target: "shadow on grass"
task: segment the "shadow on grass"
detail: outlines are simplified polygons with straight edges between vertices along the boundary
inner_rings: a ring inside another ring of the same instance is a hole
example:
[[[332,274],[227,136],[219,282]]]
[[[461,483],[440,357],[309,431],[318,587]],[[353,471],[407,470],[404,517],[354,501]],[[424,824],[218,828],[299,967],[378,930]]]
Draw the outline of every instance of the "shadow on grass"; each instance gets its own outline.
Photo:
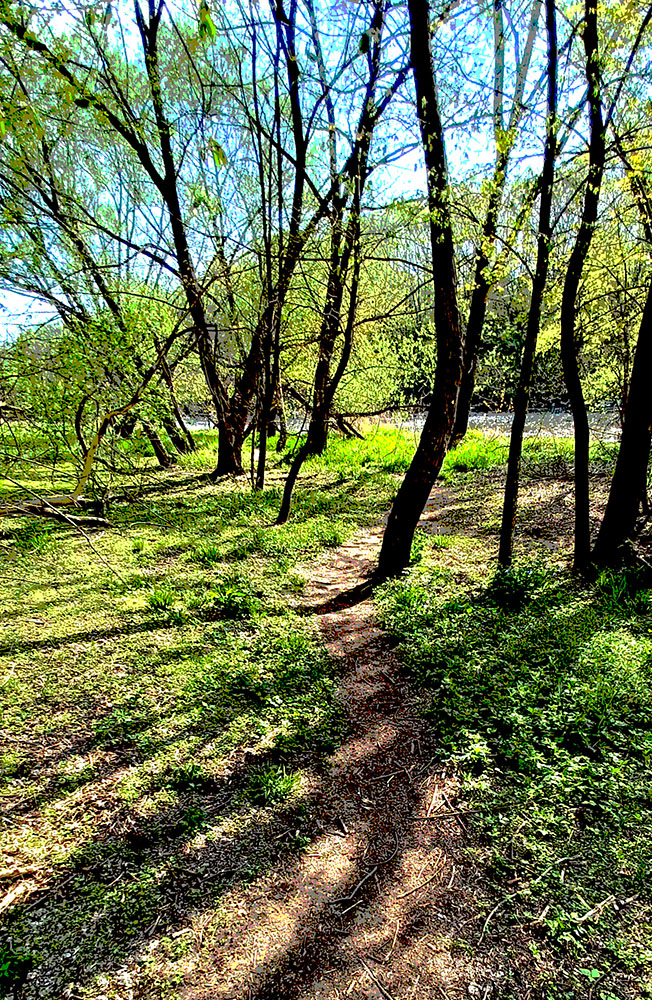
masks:
[[[18,639],[13,642],[7,642],[0,646],[0,656],[47,649],[59,649],[69,645],[88,642],[95,642],[122,636],[136,635],[153,631],[172,629],[178,627],[173,621],[168,621],[159,618],[141,622],[135,622],[101,630],[90,630],[69,634],[65,636],[29,641]]]
[[[169,932],[204,910],[214,908],[228,890],[266,876],[283,857],[290,855],[297,830],[305,842],[314,843],[330,825],[335,825],[343,795],[349,794],[350,775],[345,773],[325,791],[318,780],[312,790],[284,806],[253,811],[246,797],[252,774],[251,762],[243,761],[227,776],[180,795],[178,803],[141,818],[128,809],[114,816],[56,872],[56,877],[5,913],[4,934],[12,947],[30,950],[38,962],[25,987],[25,996],[60,996],[71,981],[81,989],[98,974],[115,971],[140,954],[151,935]],[[340,925],[344,901],[374,865],[378,867],[378,879],[367,887],[372,896],[380,892],[399,860],[406,840],[403,828],[414,808],[414,790],[398,792],[398,786],[390,791],[395,801],[390,829],[384,809],[379,811],[357,852],[357,861],[344,880],[331,885],[325,872],[325,891],[333,897],[311,908],[308,919],[297,924],[294,943],[274,966],[260,970],[257,997],[292,996],[293,971],[298,968],[305,984],[330,952],[329,938]],[[399,732],[392,744],[373,748],[356,762],[356,781],[385,769],[389,755],[402,753],[405,735]],[[278,758],[296,768],[306,757],[270,752],[255,759],[256,769]],[[328,758],[311,756],[312,768],[325,766]]]

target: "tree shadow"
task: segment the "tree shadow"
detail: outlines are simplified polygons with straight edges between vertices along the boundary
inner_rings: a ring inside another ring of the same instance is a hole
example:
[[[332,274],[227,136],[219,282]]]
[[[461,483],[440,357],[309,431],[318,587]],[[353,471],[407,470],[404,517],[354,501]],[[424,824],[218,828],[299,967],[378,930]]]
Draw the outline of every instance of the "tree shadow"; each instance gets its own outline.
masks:
[[[351,608],[369,600],[378,581],[371,577],[369,579],[324,601],[317,604],[304,606],[301,610],[302,614],[319,616]]]
[[[135,622],[101,630],[90,630],[69,634],[65,636],[29,641],[17,640],[13,642],[6,642],[0,646],[0,656],[46,649],[59,649],[69,645],[87,642],[96,642],[101,640],[145,633],[155,631],[173,629],[178,626],[172,621],[167,621],[161,618],[148,620],[144,622]]]
[[[144,816],[127,807],[96,828],[94,839],[78,848],[56,871],[55,877],[40,888],[36,887],[4,914],[3,936],[15,950],[18,946],[40,953],[40,960],[28,983],[30,997],[43,981],[62,990],[72,981],[81,989],[97,974],[115,971],[140,952],[151,934],[173,930],[196,913],[214,907],[229,889],[266,877],[283,856],[291,857],[297,830],[313,845],[328,826],[336,826],[339,797],[350,792],[351,775],[345,773],[325,790],[321,782],[285,807],[253,810],[247,793],[252,761],[242,760],[230,774],[180,795],[177,803]],[[358,883],[374,866],[379,872],[374,892],[381,888],[402,854],[398,836],[391,854],[397,815],[387,827],[384,814],[374,821],[347,878],[333,886],[337,904],[331,900],[315,908],[306,922],[297,927],[297,943],[279,964],[263,973],[259,996],[286,995],[277,991],[301,955],[303,975],[308,975],[311,952],[316,962],[328,953],[327,932],[317,931],[317,925],[337,927],[338,912],[358,895]],[[403,734],[397,734],[395,741],[357,758],[356,781],[385,768],[389,755],[399,751]],[[273,750],[255,759],[256,768],[282,758],[290,768],[310,760],[315,774],[328,763],[326,755],[280,755]],[[201,832],[210,825],[213,832],[208,839]],[[347,743],[337,755],[347,758]],[[302,939],[313,941],[313,953]]]

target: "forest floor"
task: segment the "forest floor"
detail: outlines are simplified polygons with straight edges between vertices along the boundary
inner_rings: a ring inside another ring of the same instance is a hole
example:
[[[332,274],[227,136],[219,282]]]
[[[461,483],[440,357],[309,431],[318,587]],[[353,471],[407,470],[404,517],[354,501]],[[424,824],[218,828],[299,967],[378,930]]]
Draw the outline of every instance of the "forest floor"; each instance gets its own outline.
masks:
[[[492,583],[503,473],[491,442],[474,440],[450,464],[427,504],[407,577],[372,594],[367,580],[382,533],[384,511],[406,460],[405,437],[380,437],[376,445],[343,445],[309,470],[290,526],[267,528],[279,495],[274,479],[264,495],[225,483],[221,491],[180,473],[113,512],[120,530],[93,538],[93,547],[60,531],[32,546],[27,526],[6,538],[0,729],[3,737],[0,831],[5,858],[0,874],[0,995],[76,1000],[165,1000],[283,998],[569,997],[603,1000],[649,995],[652,966],[649,823],[652,817],[649,769],[652,647],[648,598],[623,577],[602,578],[593,588],[579,588],[566,573],[573,508],[567,448],[532,447],[523,486],[517,569],[507,580]],[[607,479],[599,474],[593,482],[594,516],[604,501]]]

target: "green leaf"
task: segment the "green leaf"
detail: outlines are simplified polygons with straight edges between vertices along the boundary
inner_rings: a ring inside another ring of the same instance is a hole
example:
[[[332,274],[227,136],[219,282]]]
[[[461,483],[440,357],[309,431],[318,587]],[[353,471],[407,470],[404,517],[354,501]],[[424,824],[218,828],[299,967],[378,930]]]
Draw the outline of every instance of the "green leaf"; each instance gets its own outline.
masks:
[[[208,4],[205,0],[201,0],[199,7],[199,36],[204,41],[214,41],[217,35],[217,31],[211,16]]]
[[[228,163],[228,159],[225,152],[219,143],[212,137],[209,141],[208,145],[217,169],[227,165]]]
[[[360,39],[359,46],[359,51],[361,54],[365,54],[369,53],[370,49],[370,38],[369,33],[365,31],[362,35]]]

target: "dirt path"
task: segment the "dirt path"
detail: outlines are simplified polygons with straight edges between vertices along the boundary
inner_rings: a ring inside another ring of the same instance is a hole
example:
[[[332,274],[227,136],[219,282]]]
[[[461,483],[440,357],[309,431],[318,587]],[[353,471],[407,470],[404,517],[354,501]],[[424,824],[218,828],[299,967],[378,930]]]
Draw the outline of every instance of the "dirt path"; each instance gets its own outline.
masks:
[[[305,612],[318,614],[328,650],[343,661],[339,697],[349,719],[350,737],[329,761],[324,772],[311,775],[311,814],[319,818],[319,830],[308,848],[299,855],[284,855],[271,872],[244,889],[234,890],[226,901],[225,927],[203,951],[184,989],[185,1000],[224,998],[231,1000],[362,997],[404,1000],[431,997],[487,996],[498,987],[502,972],[469,957],[468,933],[477,939],[482,887],[472,882],[481,876],[465,860],[466,828],[455,804],[456,790],[449,776],[437,771],[417,701],[386,636],[375,621],[372,600],[356,600],[355,590],[372,566],[382,534],[383,525],[358,534],[334,553],[327,553],[309,568],[311,583],[303,599]]]

